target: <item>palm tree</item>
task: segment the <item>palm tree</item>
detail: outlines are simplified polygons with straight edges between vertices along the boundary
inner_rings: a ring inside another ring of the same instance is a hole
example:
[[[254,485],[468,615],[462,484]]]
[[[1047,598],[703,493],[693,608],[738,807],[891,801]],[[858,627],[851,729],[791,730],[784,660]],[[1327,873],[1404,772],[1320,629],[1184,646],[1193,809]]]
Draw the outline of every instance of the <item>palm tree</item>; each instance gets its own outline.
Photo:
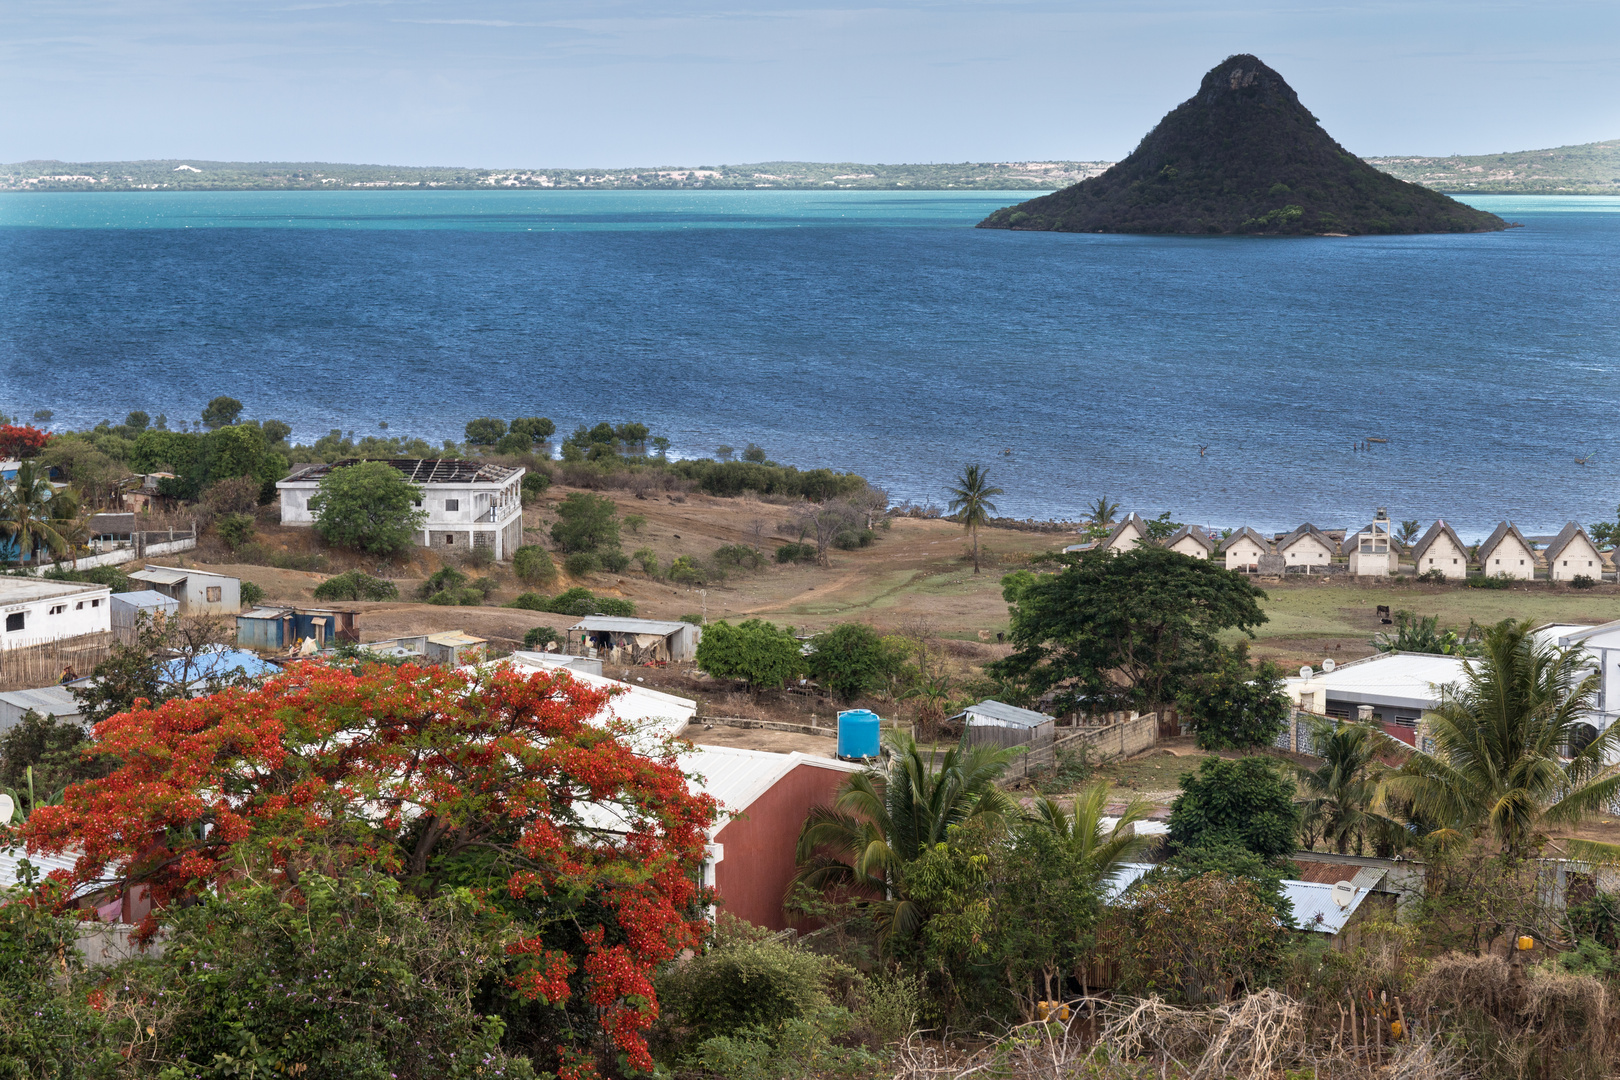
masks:
[[[1002,488],[989,485],[987,468],[977,464],[968,464],[957,479],[956,486],[950,489],[952,500],[948,508],[953,515],[959,515],[963,525],[969,530],[972,537],[974,569],[975,574],[980,573],[979,550],[977,540],[978,528],[988,523],[989,517],[997,508],[990,498],[1004,493]]]
[[[1386,793],[1409,804],[1415,818],[1435,823],[1440,840],[1467,834],[1488,836],[1513,857],[1529,856],[1544,839],[1544,826],[1570,824],[1607,809],[1620,787],[1620,770],[1605,764],[1620,746],[1620,725],[1613,725],[1586,741],[1592,730],[1586,720],[1600,683],[1580,649],[1563,650],[1536,638],[1531,622],[1508,619],[1485,631],[1479,660],[1465,661],[1464,681],[1443,688],[1440,705],[1425,717],[1425,728],[1434,745],[1434,753],[1417,752],[1383,783]],[[1578,857],[1612,860],[1620,857],[1620,845],[1571,839],[1566,846]]]
[[[1374,810],[1379,803],[1379,783],[1383,769],[1378,753],[1392,748],[1389,736],[1367,724],[1317,722],[1313,732],[1313,752],[1324,760],[1316,769],[1296,767],[1305,830],[1329,843],[1340,854],[1348,854],[1353,842],[1358,856],[1368,841],[1381,856],[1394,847],[1405,831],[1399,822]]]
[[[1088,509],[1094,525],[1105,525],[1112,521],[1113,517],[1119,508],[1119,504],[1110,502],[1105,495],[1097,499]]]
[[[1037,798],[1032,815],[1033,822],[1048,829],[1064,842],[1082,866],[1102,880],[1110,876],[1125,862],[1155,846],[1159,840],[1155,837],[1135,835],[1134,825],[1148,818],[1154,805],[1138,796],[1132,797],[1111,826],[1104,825],[1111,792],[1108,782],[1098,782],[1087,786],[1075,795],[1067,810],[1055,800],[1043,795]]]
[[[48,549],[53,555],[60,556],[68,549],[68,542],[58,530],[51,506],[54,491],[45,475],[37,471],[33,461],[23,461],[11,486],[0,485],[0,531],[13,538],[16,544],[16,558],[19,563],[31,557],[40,546]]]
[[[948,828],[971,820],[1004,821],[1016,813],[1016,805],[995,783],[1019,748],[956,746],[942,754],[923,751],[910,735],[892,731],[885,738],[891,754],[886,767],[850,775],[831,806],[814,808],[804,822],[797,845],[795,882],[817,889],[843,887],[884,899],[879,902],[885,939],[892,932],[909,935],[922,919],[918,906],[903,895],[896,871],[945,839]]]
[[[1396,535],[1396,539],[1402,546],[1409,547],[1417,540],[1421,531],[1421,526],[1419,520],[1403,520]]]

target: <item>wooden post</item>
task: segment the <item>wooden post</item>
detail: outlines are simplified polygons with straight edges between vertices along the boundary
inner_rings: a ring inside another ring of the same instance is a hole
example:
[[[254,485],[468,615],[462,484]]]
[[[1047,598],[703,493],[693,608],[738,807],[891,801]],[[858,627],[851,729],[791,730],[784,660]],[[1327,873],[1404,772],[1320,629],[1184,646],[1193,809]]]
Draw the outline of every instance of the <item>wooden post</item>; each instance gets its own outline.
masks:
[[[1396,1012],[1401,1028],[1401,1037],[1408,1040],[1411,1036],[1410,1031],[1405,1020],[1401,999],[1397,996],[1395,999]]]
[[[1358,1015],[1356,1002],[1352,996],[1350,1000],[1350,1023],[1352,1052],[1359,1056],[1360,1038],[1358,1023]]]

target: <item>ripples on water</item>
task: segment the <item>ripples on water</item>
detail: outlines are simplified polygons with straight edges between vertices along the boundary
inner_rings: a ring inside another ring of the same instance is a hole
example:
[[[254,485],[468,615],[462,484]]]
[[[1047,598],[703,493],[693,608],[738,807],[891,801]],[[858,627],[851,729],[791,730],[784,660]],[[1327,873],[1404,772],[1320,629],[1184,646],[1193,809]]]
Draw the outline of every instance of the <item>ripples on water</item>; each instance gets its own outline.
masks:
[[[1526,225],[1497,235],[1294,240],[1018,234],[970,229],[985,214],[1025,193],[753,192],[375,192],[13,195],[0,198],[0,410],[50,409],[68,426],[119,418],[132,408],[192,417],[216,393],[243,398],[251,415],[287,418],[306,439],[333,427],[455,438],[471,416],[548,414],[565,430],[582,421],[642,419],[690,455],[757,441],[779,460],[860,470],[900,498],[939,500],[949,476],[967,460],[990,464],[1004,513],[1069,517],[1102,493],[1133,509],[1222,526],[1358,525],[1382,505],[1396,518],[1446,516],[1470,539],[1507,515],[1532,532],[1611,517],[1620,498],[1615,376],[1620,344],[1620,200],[1477,197],[1468,201]],[[1369,436],[1390,440],[1361,453],[1351,446]]]

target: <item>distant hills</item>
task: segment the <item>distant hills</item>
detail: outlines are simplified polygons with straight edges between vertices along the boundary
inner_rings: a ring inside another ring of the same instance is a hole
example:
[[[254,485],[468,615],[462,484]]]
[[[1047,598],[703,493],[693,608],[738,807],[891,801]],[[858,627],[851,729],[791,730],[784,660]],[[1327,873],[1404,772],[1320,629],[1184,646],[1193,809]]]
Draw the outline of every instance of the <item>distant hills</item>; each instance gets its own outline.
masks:
[[[1620,195],[1620,139],[1563,147],[1487,155],[1436,157],[1375,157],[1366,159],[1370,164],[1401,179],[1443,191],[1459,193],[1508,194]]]
[[[1382,172],[1346,151],[1321,126],[1281,75],[1252,55],[1240,54],[1224,61],[1205,74],[1195,95],[1165,115],[1129,156],[1102,174],[1060,191],[997,211],[980,223],[980,228],[1038,231],[1179,234],[1341,235],[1482,232],[1507,228],[1502,218],[1467,206],[1443,194]]]

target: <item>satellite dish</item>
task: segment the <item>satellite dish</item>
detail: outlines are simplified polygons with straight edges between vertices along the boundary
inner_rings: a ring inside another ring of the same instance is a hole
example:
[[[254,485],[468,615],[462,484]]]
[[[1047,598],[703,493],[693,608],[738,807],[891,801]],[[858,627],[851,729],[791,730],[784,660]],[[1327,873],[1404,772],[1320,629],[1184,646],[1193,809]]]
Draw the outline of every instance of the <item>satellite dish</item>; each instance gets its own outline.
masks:
[[[1313,674],[1313,670],[1308,664],[1299,668],[1299,675],[1301,679],[1309,680]]]
[[[1357,891],[1354,885],[1349,881],[1342,880],[1334,884],[1331,893],[1332,900],[1341,911],[1348,909],[1355,897]]]
[[[15,810],[15,806],[14,801],[10,795],[4,794],[0,794],[0,824],[9,824],[13,817]]]
[[[1332,658],[1328,658],[1323,661],[1322,668],[1325,673],[1332,673],[1336,668],[1336,663]]]

